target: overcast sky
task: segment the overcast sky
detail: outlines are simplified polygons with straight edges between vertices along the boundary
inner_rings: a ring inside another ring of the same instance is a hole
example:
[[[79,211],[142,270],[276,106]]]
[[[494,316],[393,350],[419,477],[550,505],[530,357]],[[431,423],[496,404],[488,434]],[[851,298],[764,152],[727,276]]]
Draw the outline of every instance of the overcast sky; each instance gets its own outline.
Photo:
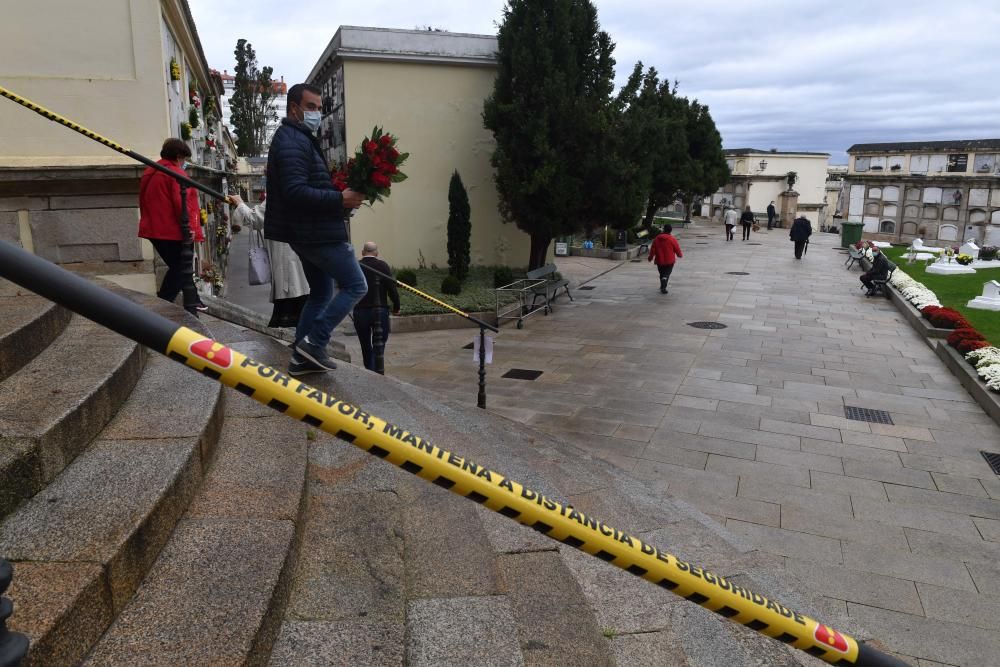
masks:
[[[846,162],[844,152],[852,143],[1000,137],[1000,88],[995,84],[1000,67],[1000,2],[970,0],[889,2],[809,0],[768,1],[764,0],[596,0],[601,24],[615,42],[619,84],[639,60],[680,83],[680,93],[709,105],[726,147],[830,152],[834,163]],[[420,2],[316,0],[189,0],[210,66],[233,71],[235,41],[243,36],[255,46],[260,64],[269,65],[289,83],[306,77],[340,24],[411,29],[428,26],[459,32],[495,34],[504,0],[424,0]]]

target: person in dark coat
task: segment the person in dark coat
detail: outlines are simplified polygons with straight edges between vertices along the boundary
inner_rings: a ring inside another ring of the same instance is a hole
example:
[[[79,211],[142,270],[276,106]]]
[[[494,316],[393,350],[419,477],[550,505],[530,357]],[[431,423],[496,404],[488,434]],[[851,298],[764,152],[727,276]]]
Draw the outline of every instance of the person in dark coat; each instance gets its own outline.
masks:
[[[872,246],[872,265],[869,271],[861,275],[860,279],[864,287],[867,291],[865,296],[871,296],[875,294],[875,280],[886,280],[890,271],[894,266],[882,252],[878,246]]]
[[[677,258],[684,257],[678,242],[672,234],[672,226],[666,223],[661,234],[657,235],[650,247],[647,261],[655,261],[658,271],[660,282],[660,291],[664,294],[668,293],[667,286]]]
[[[192,241],[204,242],[197,191],[192,187],[187,188],[185,204],[181,203],[180,186],[177,180],[151,167],[147,167],[141,176],[139,197],[140,219],[138,236],[149,240],[168,268],[157,294],[162,299],[173,302],[179,294],[183,294],[183,307],[193,314],[207,310],[206,306],[202,303],[193,280],[193,268],[189,262],[186,267],[180,258],[184,242],[180,226],[181,206],[187,207],[188,221]],[[187,159],[193,154],[185,142],[177,138],[168,138],[162,146],[158,163],[181,175],[187,175],[184,169]]]
[[[776,215],[776,209],[773,201],[771,201],[766,210],[768,218],[767,229],[770,230],[773,228]]]
[[[381,325],[382,338],[381,342],[384,347],[390,333],[390,324],[388,301],[392,301],[392,314],[398,316],[400,312],[400,298],[396,284],[379,276],[380,291],[377,295],[371,286],[374,282],[374,276],[366,276],[369,284],[368,292],[354,308],[353,315],[354,327],[359,339],[365,368],[375,372],[374,346],[376,342],[373,337],[373,323],[377,317]],[[393,275],[391,268],[387,263],[378,257],[378,249],[375,242],[369,240],[363,245],[360,263],[363,271],[367,268],[371,268],[389,276]]]
[[[348,189],[340,192],[334,186],[317,138],[313,134],[320,126],[322,101],[320,88],[306,84],[297,84],[288,89],[287,114],[275,133],[269,150],[267,168],[267,201],[264,229],[266,239],[288,243],[301,260],[310,292],[298,321],[289,372],[293,376],[332,370],[337,367],[325,352],[333,330],[367,292],[367,283],[349,242],[345,218],[348,209],[357,209],[363,202],[363,194]]]
[[[812,232],[811,223],[803,214],[799,214],[792,224],[790,231],[790,238],[794,243],[794,249],[795,259],[801,259]]]
[[[743,234],[742,240],[746,241],[750,239],[750,234],[751,228],[755,221],[755,217],[751,210],[751,206],[747,205],[740,218]]]

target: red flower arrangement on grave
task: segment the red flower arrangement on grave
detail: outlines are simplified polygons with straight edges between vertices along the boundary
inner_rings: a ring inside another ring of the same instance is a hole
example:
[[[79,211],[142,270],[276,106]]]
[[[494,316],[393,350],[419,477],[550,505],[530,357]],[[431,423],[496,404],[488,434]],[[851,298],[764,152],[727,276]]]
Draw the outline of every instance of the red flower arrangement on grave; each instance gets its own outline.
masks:
[[[369,205],[388,197],[392,184],[401,182],[408,177],[398,169],[408,157],[410,153],[402,153],[396,148],[397,138],[376,126],[370,135],[364,139],[353,157],[335,171],[332,177],[333,185],[340,191],[349,189],[363,194]]]
[[[953,329],[971,328],[971,324],[966,320],[962,314],[951,308],[935,306],[927,306],[920,311],[927,320],[936,328]]]

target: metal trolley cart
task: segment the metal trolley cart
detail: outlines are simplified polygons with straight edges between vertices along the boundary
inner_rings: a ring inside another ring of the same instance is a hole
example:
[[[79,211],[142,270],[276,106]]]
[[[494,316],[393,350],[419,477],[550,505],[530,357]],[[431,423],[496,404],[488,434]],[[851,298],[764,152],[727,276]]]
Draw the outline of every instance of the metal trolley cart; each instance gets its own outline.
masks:
[[[524,319],[542,310],[545,315],[549,315],[549,307],[546,286],[547,280],[529,279],[521,279],[496,289],[496,310],[497,326],[501,325],[503,320],[517,320],[517,328],[522,329],[524,325]],[[543,304],[538,304],[539,296],[544,300]],[[505,296],[513,297],[509,304]]]

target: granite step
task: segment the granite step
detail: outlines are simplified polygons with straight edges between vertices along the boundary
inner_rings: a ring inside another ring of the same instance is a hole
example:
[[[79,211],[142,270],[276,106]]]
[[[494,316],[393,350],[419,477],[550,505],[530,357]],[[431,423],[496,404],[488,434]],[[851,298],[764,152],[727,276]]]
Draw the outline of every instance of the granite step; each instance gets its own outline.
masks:
[[[9,625],[31,637],[28,665],[77,665],[136,591],[188,505],[216,446],[222,414],[221,386],[157,354],[147,360],[137,381],[115,392],[93,387],[92,394],[101,395],[99,412],[91,407],[80,418],[80,453],[33,496],[0,522],[0,554],[15,563],[17,574],[9,593],[17,609]],[[116,339],[104,340],[95,355],[93,345],[95,333],[74,318],[66,332],[88,337],[73,351],[106,361],[123,347],[132,355],[146,354]],[[174,316],[179,322],[197,329],[197,321],[175,308]],[[83,441],[95,421],[100,432],[88,442]],[[58,341],[38,358],[42,360],[52,352]],[[78,399],[83,403],[92,400],[89,394]]]
[[[68,310],[29,292],[7,281],[0,279],[0,363],[0,382],[10,376],[43,351],[64,329],[70,320],[71,314]]]
[[[78,316],[73,316],[62,333],[38,355],[0,383],[0,518],[9,513],[20,503],[30,498],[51,481],[74,459],[111,419],[117,408],[132,390],[142,371],[146,353],[139,345]]]
[[[270,653],[287,600],[304,511],[306,458],[309,429],[235,392],[226,392],[225,416],[216,456],[192,502],[149,573],[85,661],[87,665],[134,665],[140,654],[144,665],[263,665]],[[254,358],[269,363],[287,362],[288,349],[280,343],[223,325],[211,323],[214,337]],[[203,380],[187,369],[179,369],[197,380]]]

